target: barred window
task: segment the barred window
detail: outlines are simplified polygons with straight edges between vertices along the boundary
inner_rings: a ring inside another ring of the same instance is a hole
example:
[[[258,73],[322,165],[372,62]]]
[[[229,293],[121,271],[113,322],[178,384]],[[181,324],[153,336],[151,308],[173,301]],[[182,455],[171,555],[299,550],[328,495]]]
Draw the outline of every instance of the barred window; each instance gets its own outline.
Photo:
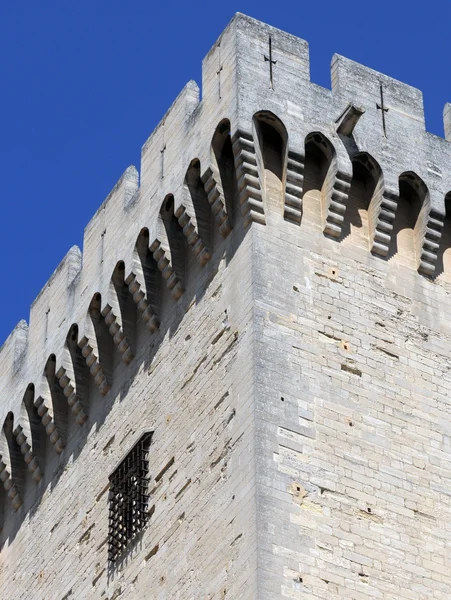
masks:
[[[108,552],[108,560],[111,566],[119,560],[130,546],[133,540],[144,528],[149,518],[148,504],[149,500],[148,490],[149,454],[152,433],[145,433],[138,441],[115,470],[110,476],[109,507]]]

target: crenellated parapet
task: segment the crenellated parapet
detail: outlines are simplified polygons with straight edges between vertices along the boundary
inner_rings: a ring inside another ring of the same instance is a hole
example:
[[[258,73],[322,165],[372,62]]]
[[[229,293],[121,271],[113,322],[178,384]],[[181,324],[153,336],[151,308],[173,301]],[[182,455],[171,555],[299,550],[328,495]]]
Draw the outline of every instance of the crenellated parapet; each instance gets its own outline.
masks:
[[[37,486],[45,474],[46,456],[32,445],[43,434],[47,453],[64,454],[71,426],[87,427],[94,397],[108,398],[115,376],[115,357],[118,352],[124,369],[131,368],[136,359],[135,322],[142,322],[152,344],[159,334],[166,301],[172,310],[182,300],[190,283],[188,266],[193,259],[198,269],[205,268],[220,243],[226,248],[234,229],[240,228],[244,236],[255,227],[265,227],[271,220],[303,236],[305,194],[313,192],[319,197],[321,232],[341,244],[347,235],[352,200],[358,196],[368,216],[367,254],[388,262],[402,251],[399,231],[412,229],[411,264],[419,276],[436,277],[437,258],[442,250],[441,235],[451,197],[451,105],[444,110],[445,139],[426,132],[421,91],[337,55],[332,59],[332,89],[321,88],[310,81],[307,42],[237,13],[203,62],[203,100],[195,82],[188,83],[143,147],[140,174],[133,166],[127,169],[85,229],[83,253],[75,247],[68,252],[31,307],[29,325],[21,320],[0,350],[0,418],[4,424],[0,478],[14,509],[21,508],[20,479],[16,483],[11,465],[20,458]],[[14,462],[7,458],[14,451]]]

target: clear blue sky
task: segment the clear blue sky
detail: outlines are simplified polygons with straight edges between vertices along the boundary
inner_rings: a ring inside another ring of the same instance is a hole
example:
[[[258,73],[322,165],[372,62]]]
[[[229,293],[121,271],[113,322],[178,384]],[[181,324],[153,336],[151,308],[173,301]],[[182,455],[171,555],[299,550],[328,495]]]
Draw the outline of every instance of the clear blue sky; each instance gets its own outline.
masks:
[[[201,61],[235,12],[240,11],[306,39],[310,43],[312,80],[330,88],[329,63],[335,51],[423,90],[428,131],[443,136],[442,112],[444,103],[451,100],[451,2],[447,0],[425,2],[400,0],[367,2],[343,1],[281,1],[252,0],[155,2],[151,0],[54,2],[25,0],[0,7],[1,153],[0,159],[1,181],[0,254],[3,258],[0,297],[0,346],[18,321],[29,316],[29,306],[69,248],[75,244],[81,245],[85,225],[128,165],[139,166],[141,146],[186,82],[194,78],[200,85]]]

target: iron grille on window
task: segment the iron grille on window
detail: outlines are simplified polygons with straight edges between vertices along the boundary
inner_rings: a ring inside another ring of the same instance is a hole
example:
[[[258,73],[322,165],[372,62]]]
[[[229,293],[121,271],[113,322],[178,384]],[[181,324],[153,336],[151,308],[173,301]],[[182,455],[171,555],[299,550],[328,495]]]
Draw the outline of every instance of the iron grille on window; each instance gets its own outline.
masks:
[[[119,559],[132,541],[144,528],[149,518],[148,505],[148,457],[152,433],[146,433],[139,440],[109,478],[110,483],[109,504],[108,560],[112,565]]]

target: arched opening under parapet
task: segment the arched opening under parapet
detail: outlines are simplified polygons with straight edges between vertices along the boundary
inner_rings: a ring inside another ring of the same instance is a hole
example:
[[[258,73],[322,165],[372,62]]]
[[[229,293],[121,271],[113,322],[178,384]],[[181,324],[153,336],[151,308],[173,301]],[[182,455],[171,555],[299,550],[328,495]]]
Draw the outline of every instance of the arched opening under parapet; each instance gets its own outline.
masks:
[[[75,391],[77,398],[82,404],[84,411],[89,415],[89,404],[90,396],[92,391],[91,386],[92,379],[86,361],[78,344],[78,324],[73,324],[69,330],[66,339],[66,347],[64,365],[63,365],[75,387]]]
[[[213,216],[206,192],[201,177],[201,167],[199,159],[193,159],[190,164],[185,177],[185,184],[188,190],[194,210],[198,234],[206,246],[211,252],[212,248],[212,224]]]
[[[92,347],[94,356],[96,357],[109,385],[111,385],[114,365],[113,362],[114,358],[113,353],[113,339],[101,313],[102,298],[100,293],[95,293],[92,299],[88,310],[89,322],[92,328],[89,334],[89,342]]]
[[[288,135],[285,127],[278,117],[271,112],[267,111],[263,111],[255,114],[253,120],[256,133],[256,139],[258,142],[258,156],[261,163],[261,167],[260,171],[263,175],[264,196],[269,209],[271,209],[278,214],[283,215],[284,199],[284,183]]]
[[[444,281],[451,282],[451,191],[445,197],[445,217],[437,255],[437,260],[435,276]]]
[[[25,436],[34,460],[36,461],[41,473],[44,474],[45,464],[46,449],[48,441],[45,430],[42,426],[41,419],[34,404],[35,394],[35,389],[33,384],[29,384],[26,390],[22,401],[19,418],[19,424],[22,429]],[[31,479],[31,473],[28,473],[28,479]]]
[[[25,486],[27,471],[26,464],[14,434],[14,416],[12,412],[9,412],[5,419],[0,437],[0,454],[12,481],[13,485],[17,488],[17,492],[23,501],[25,493]]]
[[[8,520],[14,512],[7,494],[7,492],[4,486],[4,482],[0,479],[0,523],[1,531],[3,531]],[[0,453],[2,473],[2,477],[5,478],[11,475],[11,469],[8,452],[7,444],[3,430],[0,432]]]
[[[232,227],[234,220],[234,199],[236,192],[236,182],[234,160],[231,137],[231,127],[229,119],[224,119],[218,125],[213,136],[211,147],[212,149],[212,161],[214,158],[219,175],[229,222]]]
[[[164,227],[167,244],[165,251],[169,249],[171,263],[172,267],[182,284],[186,282],[187,276],[188,258],[186,238],[174,212],[175,208],[174,197],[172,194],[168,194],[161,205],[160,214]]]
[[[45,402],[62,439],[66,442],[68,435],[69,413],[69,408],[66,397],[64,395],[63,390],[56,375],[56,358],[54,354],[50,354],[44,369],[44,376]],[[51,405],[47,405],[50,401]]]
[[[323,230],[326,206],[325,205],[328,187],[333,185],[332,179],[333,163],[335,156],[335,151],[332,145],[324,135],[318,132],[312,132],[306,137],[305,144],[305,158],[303,192],[303,222],[307,223],[317,229]]]
[[[7,497],[2,483],[0,482],[0,532],[2,532],[5,526],[5,517]]]
[[[342,239],[350,243],[358,245],[368,250],[371,236],[371,230],[375,225],[377,209],[380,204],[383,184],[382,172],[378,163],[368,153],[360,153],[352,159],[353,176],[350,188],[342,230]]]
[[[109,297],[115,317],[115,322],[122,330],[130,347],[132,354],[136,353],[137,331],[137,314],[135,305],[133,299],[125,282],[125,265],[123,261],[118,261],[112,275],[110,284]]]
[[[161,312],[162,278],[161,273],[150,249],[150,237],[148,228],[143,228],[139,234],[136,242],[133,261],[133,269],[141,289],[145,295],[146,302],[150,305],[157,317]]]
[[[427,188],[423,181],[414,172],[406,172],[399,177],[399,196],[388,257],[395,262],[417,270],[421,252],[421,248],[429,210],[429,196]]]

